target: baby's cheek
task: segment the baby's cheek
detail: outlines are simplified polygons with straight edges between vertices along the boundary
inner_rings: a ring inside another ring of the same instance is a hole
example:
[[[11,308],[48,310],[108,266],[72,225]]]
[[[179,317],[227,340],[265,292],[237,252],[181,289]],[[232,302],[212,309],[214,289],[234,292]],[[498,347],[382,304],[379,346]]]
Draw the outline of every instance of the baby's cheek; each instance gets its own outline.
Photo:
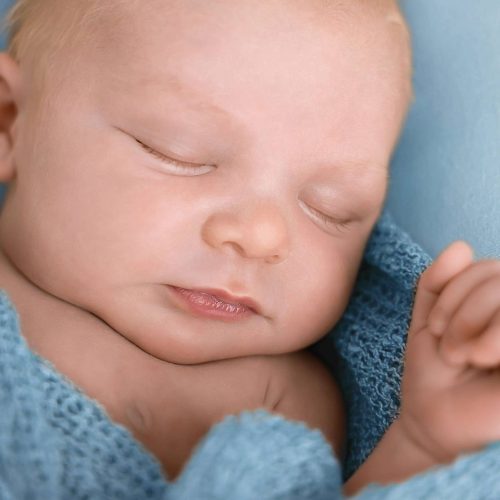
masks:
[[[330,274],[329,279],[322,279],[308,280],[307,282],[297,283],[286,300],[286,306],[282,316],[286,331],[287,341],[293,344],[297,344],[301,348],[311,344],[323,336],[340,318],[348,301],[351,287],[348,277],[339,272],[334,275]]]

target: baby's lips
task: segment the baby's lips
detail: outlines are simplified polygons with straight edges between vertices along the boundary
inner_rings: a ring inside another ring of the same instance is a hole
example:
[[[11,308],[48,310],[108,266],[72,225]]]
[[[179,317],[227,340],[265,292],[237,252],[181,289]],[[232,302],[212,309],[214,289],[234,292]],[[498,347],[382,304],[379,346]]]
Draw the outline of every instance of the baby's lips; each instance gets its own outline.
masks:
[[[237,296],[223,289],[219,289],[202,287],[181,287],[172,285],[168,285],[179,292],[184,291],[183,293],[200,293],[214,298],[214,299],[224,303],[235,305],[241,305],[258,315],[266,317],[263,313],[262,308],[258,302],[249,296]]]
[[[224,302],[232,304],[241,304],[251,309],[258,314],[261,314],[261,308],[259,304],[250,297],[246,296],[239,297],[234,295],[229,292],[220,289],[206,288],[194,288],[192,290],[206,294],[211,295]]]

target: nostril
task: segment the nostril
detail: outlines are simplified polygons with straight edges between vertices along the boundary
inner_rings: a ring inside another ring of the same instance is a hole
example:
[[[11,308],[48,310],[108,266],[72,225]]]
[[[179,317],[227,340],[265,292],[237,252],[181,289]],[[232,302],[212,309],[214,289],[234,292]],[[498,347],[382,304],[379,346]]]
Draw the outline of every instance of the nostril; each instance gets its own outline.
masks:
[[[233,242],[225,242],[221,244],[223,248],[228,247],[235,251],[239,254],[243,256],[247,255],[246,254],[242,246],[237,243]]]
[[[266,260],[270,263],[274,264],[279,263],[282,259],[283,258],[279,255],[271,255],[273,256],[269,256]]]

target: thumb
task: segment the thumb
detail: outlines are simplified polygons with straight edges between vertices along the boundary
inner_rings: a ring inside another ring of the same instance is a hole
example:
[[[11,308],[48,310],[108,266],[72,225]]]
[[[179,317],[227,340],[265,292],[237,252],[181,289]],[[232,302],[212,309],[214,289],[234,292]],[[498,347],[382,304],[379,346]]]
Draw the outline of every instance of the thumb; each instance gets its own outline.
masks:
[[[457,275],[467,268],[473,261],[473,251],[469,244],[461,240],[457,240],[444,249],[437,258],[422,274],[418,281],[409,333],[410,336],[422,330],[427,324],[427,319],[439,296],[448,282]]]

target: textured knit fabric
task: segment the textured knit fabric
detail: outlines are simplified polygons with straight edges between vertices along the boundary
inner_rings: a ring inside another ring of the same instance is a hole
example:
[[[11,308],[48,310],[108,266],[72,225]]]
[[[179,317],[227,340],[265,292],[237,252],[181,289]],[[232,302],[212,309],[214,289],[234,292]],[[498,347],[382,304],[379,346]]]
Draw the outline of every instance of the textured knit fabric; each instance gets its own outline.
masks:
[[[431,262],[430,257],[397,226],[388,213],[384,213],[372,233],[349,305],[341,320],[332,332],[310,349],[317,354],[330,366],[341,386],[348,409],[348,453],[343,476],[348,477],[360,464],[373,448],[397,413],[399,405],[399,388],[401,380],[403,356],[406,336],[410,321],[415,289],[419,276]]]
[[[48,362],[31,351],[21,335],[18,317],[6,294],[0,292],[0,500],[138,499],[207,500],[225,499],[238,500],[316,500],[341,498],[341,467],[320,432],[261,410],[228,417],[212,428],[196,449],[177,482],[170,482],[163,475],[158,461],[123,427],[112,422],[103,408],[80,391]],[[334,370],[341,384],[348,407],[348,453],[343,476],[351,474],[368,455],[398,411],[403,349],[416,281],[430,260],[393,222],[388,214],[384,214],[372,235],[351,301],[341,322],[320,342],[312,347]],[[492,444],[481,452],[461,458],[451,465],[428,471],[400,484],[383,487],[371,485],[357,496],[363,499],[500,499],[500,445]]]

